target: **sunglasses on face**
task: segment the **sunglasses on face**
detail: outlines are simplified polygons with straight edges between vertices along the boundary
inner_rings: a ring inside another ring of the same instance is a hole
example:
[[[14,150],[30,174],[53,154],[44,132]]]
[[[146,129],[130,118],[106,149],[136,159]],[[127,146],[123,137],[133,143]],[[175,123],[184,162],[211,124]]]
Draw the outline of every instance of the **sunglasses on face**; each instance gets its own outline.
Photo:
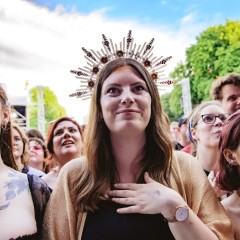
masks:
[[[229,114],[221,114],[217,115],[211,114],[203,114],[205,115],[201,115],[201,117],[204,123],[209,124],[214,124],[216,120],[216,118],[219,118],[223,123],[229,116]]]

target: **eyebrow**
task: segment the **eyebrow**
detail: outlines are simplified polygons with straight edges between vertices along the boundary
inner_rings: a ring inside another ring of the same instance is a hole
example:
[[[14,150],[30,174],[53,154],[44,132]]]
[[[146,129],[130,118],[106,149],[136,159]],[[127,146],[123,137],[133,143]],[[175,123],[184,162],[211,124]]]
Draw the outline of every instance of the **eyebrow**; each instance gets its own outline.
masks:
[[[143,80],[137,80],[133,83],[129,85],[133,86],[138,84],[142,84],[147,85],[145,81]],[[107,83],[106,86],[116,86],[120,87],[122,85],[118,83]]]
[[[232,94],[226,97],[227,99],[231,97],[236,97],[238,95],[236,94]]]
[[[70,129],[68,128],[73,128],[78,129],[78,128],[74,123],[74,125],[66,127],[56,128],[54,131],[54,133],[60,130],[63,130],[65,128]]]

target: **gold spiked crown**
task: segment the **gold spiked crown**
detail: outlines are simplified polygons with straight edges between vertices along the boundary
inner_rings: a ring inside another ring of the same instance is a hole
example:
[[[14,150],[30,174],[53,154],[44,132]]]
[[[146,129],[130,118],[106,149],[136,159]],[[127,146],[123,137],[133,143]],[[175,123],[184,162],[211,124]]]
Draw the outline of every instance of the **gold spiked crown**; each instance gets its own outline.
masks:
[[[76,75],[76,78],[80,79],[80,88],[76,90],[76,92],[69,95],[71,97],[75,97],[80,98],[84,100],[90,98],[96,82],[98,74],[104,66],[104,65],[113,60],[120,58],[131,58],[137,61],[143,65],[148,71],[153,81],[156,83],[158,90],[161,90],[161,86],[173,84],[176,82],[170,80],[164,76],[162,68],[166,66],[166,63],[173,57],[171,56],[165,57],[161,56],[157,58],[152,54],[154,38],[147,44],[145,41],[143,45],[137,45],[133,43],[134,39],[132,36],[132,31],[130,30],[127,36],[123,38],[119,45],[113,43],[112,39],[108,40],[104,34],[102,34],[102,43],[103,47],[100,52],[92,50],[88,51],[87,49],[83,48],[82,49],[86,56],[84,56],[87,60],[87,65],[83,68],[79,68],[76,70],[71,70],[70,72]]]

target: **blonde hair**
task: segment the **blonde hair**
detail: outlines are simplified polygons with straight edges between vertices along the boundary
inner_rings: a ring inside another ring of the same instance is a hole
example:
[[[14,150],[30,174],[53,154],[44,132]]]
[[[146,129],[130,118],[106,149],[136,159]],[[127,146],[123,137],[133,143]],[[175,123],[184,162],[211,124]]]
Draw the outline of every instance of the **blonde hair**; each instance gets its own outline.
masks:
[[[194,144],[193,146],[192,155],[195,156],[197,155],[197,141],[192,137],[191,130],[193,128],[195,128],[198,122],[201,117],[201,112],[205,107],[214,105],[222,108],[222,106],[220,102],[215,100],[211,100],[213,101],[207,101],[200,104],[195,107],[189,117],[189,119],[187,127],[187,135],[189,140]]]

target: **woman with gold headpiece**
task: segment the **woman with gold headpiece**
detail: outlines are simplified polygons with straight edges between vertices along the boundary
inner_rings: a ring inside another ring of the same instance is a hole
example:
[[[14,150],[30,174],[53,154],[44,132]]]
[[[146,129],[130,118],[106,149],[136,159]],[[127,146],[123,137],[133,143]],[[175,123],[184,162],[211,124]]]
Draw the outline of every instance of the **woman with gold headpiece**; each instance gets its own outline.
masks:
[[[84,136],[85,157],[71,161],[62,168],[55,188],[49,202],[44,219],[44,239],[92,239],[102,239],[107,240],[114,239],[169,239],[185,240],[190,239],[207,240],[224,239],[233,239],[230,220],[217,198],[206,176],[197,161],[189,154],[177,152],[173,152],[168,122],[161,106],[158,90],[155,83],[144,66],[134,59],[120,57],[115,60],[108,62],[100,72],[96,81],[91,102],[90,116]]]

